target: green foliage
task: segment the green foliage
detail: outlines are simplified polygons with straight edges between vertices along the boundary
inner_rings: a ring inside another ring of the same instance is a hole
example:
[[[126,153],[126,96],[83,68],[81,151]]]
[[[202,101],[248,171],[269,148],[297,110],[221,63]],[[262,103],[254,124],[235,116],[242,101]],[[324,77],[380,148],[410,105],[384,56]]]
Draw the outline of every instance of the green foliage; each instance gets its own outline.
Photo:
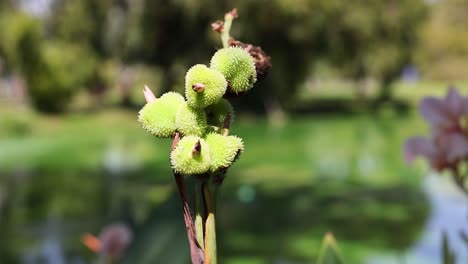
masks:
[[[186,75],[185,80],[185,94],[187,98],[187,102],[190,107],[197,108],[205,108],[210,105],[218,101],[224,94],[226,92],[227,84],[226,80],[222,73],[216,70],[208,68],[206,65],[197,64],[189,69]],[[198,88],[195,86],[201,86]]]
[[[106,28],[107,24],[108,15],[112,10],[112,0],[102,0],[98,1],[90,0],[67,0],[65,1],[58,1],[55,8],[55,16],[52,17],[52,25],[53,23],[55,33],[58,38],[68,42],[79,42],[92,48],[97,53],[102,55],[106,53],[104,42],[108,29]]]
[[[0,12],[0,40],[0,55],[5,61],[6,67],[12,71],[25,72],[37,71],[36,70],[41,67],[40,58],[40,54],[42,46],[42,33],[39,21],[23,13],[11,11],[12,12]]]
[[[317,264],[344,264],[344,262],[338,248],[337,243],[332,233],[327,233],[324,238],[321,247],[317,262]]]
[[[139,113],[138,120],[141,124],[143,128],[152,134],[158,137],[167,138],[172,137],[176,130],[176,114],[179,107],[183,104],[185,100],[180,94],[173,92],[168,92],[156,100],[150,103],[148,103],[141,109]]]
[[[27,81],[28,89],[31,100],[35,107],[41,111],[54,112],[63,111],[74,93],[91,79],[97,63],[94,54],[88,49],[78,44],[70,44],[58,41],[50,41],[44,42],[42,39],[42,31],[39,22],[29,16],[20,13],[12,12],[13,13],[0,15],[0,27],[3,29],[0,32],[0,55],[5,58],[7,68],[11,71],[21,73]]]
[[[219,70],[226,78],[230,92],[237,94],[245,92],[251,89],[256,81],[256,72],[253,59],[250,54],[240,47],[229,47],[217,51],[212,58],[210,65],[213,69]]]
[[[194,136],[186,136],[180,140],[175,149],[171,153],[170,157],[171,163],[173,170],[179,173],[187,175],[194,175],[206,173],[209,169],[211,165],[211,159],[209,147],[207,143],[204,139]]]
[[[177,131],[184,135],[190,135],[203,136],[206,132],[207,126],[206,113],[201,109],[191,108],[187,103],[183,103],[183,104],[179,106],[176,116],[176,125]]]
[[[262,46],[265,51],[274,58],[274,65],[270,76],[243,100],[244,107],[263,110],[262,104],[256,104],[266,98],[279,99],[281,106],[286,106],[295,99],[305,80],[313,72],[317,61],[324,61],[338,70],[339,77],[344,76],[357,80],[372,77],[384,84],[390,83],[399,75],[402,65],[412,62],[420,25],[429,6],[422,0],[378,1],[312,0],[297,1],[292,4],[286,0],[275,0],[267,5],[260,1],[243,1],[236,3],[242,19],[237,20],[232,29],[233,37],[237,38],[242,28],[242,41]],[[37,50],[27,52],[12,42],[6,53],[0,47],[0,53],[8,63],[7,67],[12,69],[11,64],[19,65],[21,54],[40,54],[42,44],[37,44],[43,36],[40,32],[42,22],[48,28],[47,38],[73,43],[77,43],[90,49],[90,53],[97,55],[99,60],[114,56],[121,59],[123,63],[144,63],[163,70],[160,94],[177,88],[177,80],[181,80],[185,72],[181,70],[206,57],[213,51],[210,47],[219,47],[219,42],[206,26],[227,9],[226,3],[212,0],[153,1],[145,0],[123,3],[126,1],[56,0],[52,6],[52,15],[43,21],[34,21],[39,34],[22,43]],[[420,50],[427,48],[433,51],[419,55],[421,64],[425,65],[425,72],[435,76],[463,76],[464,55],[458,56],[464,50],[463,1],[450,0],[436,2],[429,29],[430,34],[424,33],[424,43]],[[18,27],[10,12],[2,12],[1,17],[5,17],[0,36]],[[42,63],[33,63],[31,58],[28,63],[22,64],[34,68],[42,68]],[[454,53],[450,57],[440,57],[447,52]],[[99,80],[92,80],[89,86],[95,86]],[[0,42],[9,41],[2,36]],[[35,56],[25,55],[26,60]],[[448,5],[455,6],[447,10]],[[276,19],[271,19],[273,13]]]
[[[257,93],[250,103],[256,100],[261,100],[264,95],[278,96],[282,105],[292,102],[307,77],[314,69],[316,61],[324,60],[339,70],[340,76],[356,79],[356,81],[373,76],[381,85],[387,85],[397,78],[403,66],[413,61],[413,51],[418,48],[417,33],[424,19],[428,5],[422,0],[388,1],[384,0],[368,1],[327,0],[319,1],[313,0],[297,1],[293,4],[287,0],[275,0],[267,5],[258,1],[248,1],[239,6],[240,13],[244,17],[236,25],[242,28],[243,39],[247,39],[252,43],[260,44],[274,60],[274,65],[266,84],[268,88],[262,93]],[[275,20],[271,21],[271,14],[275,14]],[[397,58],[389,57],[398,52]]]
[[[36,68],[26,71],[26,79],[28,83],[29,94],[34,105],[40,110],[50,112],[59,112],[64,110],[68,104],[72,96],[92,78],[96,65],[95,59],[88,49],[78,45],[55,42],[46,44],[41,52],[39,59],[41,63],[41,67]]]
[[[468,70],[467,56],[468,58],[468,32],[466,25],[468,22],[468,6],[466,1],[462,0],[444,0],[433,3],[428,21],[423,25],[422,29],[419,33],[421,40],[421,44],[417,52],[417,61],[420,66],[425,77],[434,80],[450,81],[455,80],[466,79],[466,73]]]

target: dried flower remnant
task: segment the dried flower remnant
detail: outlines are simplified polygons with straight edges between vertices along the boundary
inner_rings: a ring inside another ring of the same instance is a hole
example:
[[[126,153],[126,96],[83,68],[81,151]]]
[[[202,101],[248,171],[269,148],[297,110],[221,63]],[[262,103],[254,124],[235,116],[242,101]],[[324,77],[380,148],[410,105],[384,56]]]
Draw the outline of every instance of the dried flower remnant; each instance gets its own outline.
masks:
[[[218,20],[216,21],[211,24],[212,30],[216,32],[221,33],[224,31],[224,22],[220,20]]]

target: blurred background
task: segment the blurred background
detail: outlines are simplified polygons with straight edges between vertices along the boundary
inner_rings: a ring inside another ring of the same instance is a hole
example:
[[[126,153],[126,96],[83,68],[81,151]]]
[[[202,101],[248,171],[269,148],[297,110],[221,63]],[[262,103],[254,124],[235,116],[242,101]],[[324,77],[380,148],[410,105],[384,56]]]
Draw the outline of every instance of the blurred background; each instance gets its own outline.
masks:
[[[225,264],[309,264],[315,261],[325,232],[333,232],[347,263],[426,263],[441,263],[441,232],[447,232],[459,263],[468,263],[468,249],[457,232],[467,229],[468,202],[446,177],[432,174],[424,161],[411,168],[403,162],[402,143],[413,134],[428,134],[428,127],[419,115],[418,104],[422,96],[443,96],[450,85],[455,85],[462,94],[468,94],[468,0],[253,0],[231,1],[200,0],[0,0],[0,264],[79,264],[96,263],[97,256],[81,242],[84,233],[97,234],[109,224],[124,223],[133,231],[133,240],[119,262],[133,264],[162,263],[187,264],[190,258],[181,209],[168,159],[170,140],[156,140],[139,126],[136,113],[144,104],[143,85],[148,84],[158,96],[167,91],[183,92],[185,71],[196,63],[208,63],[213,53],[222,46],[218,34],[211,31],[210,24],[235,6],[240,12],[230,33],[239,40],[261,46],[272,58],[273,67],[268,77],[245,96],[232,101],[238,113],[231,132],[245,139],[246,151],[230,171],[219,195],[218,214],[219,262]]]

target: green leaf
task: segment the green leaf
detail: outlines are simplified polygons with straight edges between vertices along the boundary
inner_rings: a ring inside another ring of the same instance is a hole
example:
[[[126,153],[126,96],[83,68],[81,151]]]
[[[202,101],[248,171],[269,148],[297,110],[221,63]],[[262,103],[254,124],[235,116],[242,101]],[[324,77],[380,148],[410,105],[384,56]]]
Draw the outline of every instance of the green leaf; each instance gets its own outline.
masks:
[[[317,264],[344,264],[344,262],[338,248],[337,243],[332,233],[327,233],[325,236],[320,249],[319,256],[317,262]]]

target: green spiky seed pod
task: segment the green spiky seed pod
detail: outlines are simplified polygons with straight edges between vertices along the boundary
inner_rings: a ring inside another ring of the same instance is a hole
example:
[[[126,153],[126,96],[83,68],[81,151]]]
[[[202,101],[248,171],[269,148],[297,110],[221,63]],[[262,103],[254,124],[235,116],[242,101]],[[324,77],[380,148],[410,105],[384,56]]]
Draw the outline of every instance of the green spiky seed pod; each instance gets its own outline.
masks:
[[[206,136],[206,141],[209,145],[211,156],[211,166],[210,171],[214,172],[224,168],[229,168],[233,163],[239,154],[243,153],[244,146],[241,138],[234,136],[225,136],[215,133],[211,133]]]
[[[158,137],[165,138],[173,137],[172,136],[176,130],[176,124],[175,122],[177,110],[185,101],[182,95],[178,93],[172,92],[168,92],[161,96],[161,97],[150,103],[148,103],[140,110],[138,120],[141,124],[143,128],[152,134]]]
[[[256,71],[254,61],[251,55],[243,49],[239,47],[229,47],[218,50],[211,59],[211,68],[218,70],[223,74],[228,81],[228,89],[232,92],[236,94],[242,93],[248,91],[256,81]]]
[[[185,93],[188,103],[190,107],[199,109],[204,108],[216,102],[223,96],[226,91],[227,87],[227,82],[222,73],[216,70],[211,69],[206,66],[201,64],[197,64],[189,69],[186,75],[185,80]]]
[[[207,127],[207,122],[206,115],[203,109],[191,108],[187,103],[183,103],[179,108],[176,115],[176,127],[178,132],[185,136],[189,135],[202,136],[205,134]]]
[[[210,125],[218,127],[222,127],[229,113],[229,120],[228,124],[229,128],[234,119],[234,111],[232,106],[230,102],[223,98],[216,103],[210,106],[206,109],[207,123]]]
[[[210,168],[211,163],[211,159],[209,147],[205,140],[195,136],[187,136],[182,138],[172,152],[170,156],[171,160],[171,165],[173,170],[179,173],[187,175],[194,175],[206,173]]]

